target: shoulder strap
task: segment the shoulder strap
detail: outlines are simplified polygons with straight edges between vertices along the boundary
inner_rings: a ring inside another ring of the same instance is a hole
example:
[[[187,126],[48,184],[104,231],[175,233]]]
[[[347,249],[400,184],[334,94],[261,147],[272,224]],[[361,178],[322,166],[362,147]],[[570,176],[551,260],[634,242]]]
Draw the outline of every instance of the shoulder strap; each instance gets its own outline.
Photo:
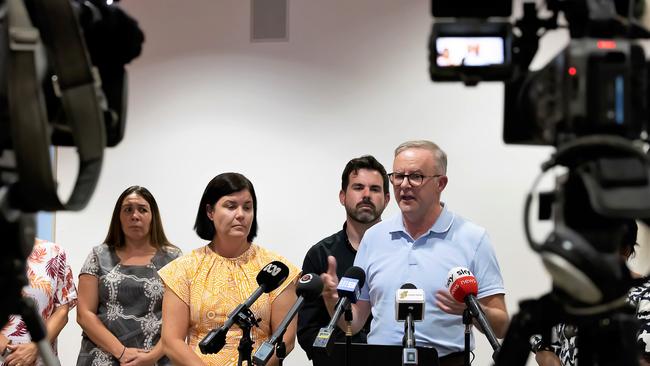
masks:
[[[12,187],[13,205],[24,211],[51,210],[79,210],[86,206],[95,188],[101,168],[105,141],[101,85],[98,74],[91,72],[92,68],[78,24],[69,0],[33,0],[31,8],[35,19],[39,21],[40,30],[33,26],[23,0],[8,0],[9,57],[8,62],[8,99],[12,140],[15,153],[17,170],[20,178]],[[53,79],[55,91],[60,98],[79,154],[79,170],[73,191],[66,203],[61,202],[57,193],[49,151],[51,131],[40,81],[44,71],[44,51],[41,34],[46,43],[56,75]]]

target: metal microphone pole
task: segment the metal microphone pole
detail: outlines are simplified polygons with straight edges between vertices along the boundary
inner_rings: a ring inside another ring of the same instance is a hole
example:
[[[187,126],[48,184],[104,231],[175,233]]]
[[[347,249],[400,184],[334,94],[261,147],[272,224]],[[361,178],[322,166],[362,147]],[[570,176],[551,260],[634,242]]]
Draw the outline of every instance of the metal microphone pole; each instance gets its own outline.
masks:
[[[463,323],[465,326],[464,338],[465,342],[464,357],[464,366],[470,366],[470,346],[471,334],[472,316],[468,307],[466,307],[463,313]]]
[[[345,315],[345,320],[347,324],[346,331],[346,335],[345,358],[345,366],[351,366],[352,362],[351,361],[351,350],[352,328],[352,324],[353,316],[351,306],[349,303],[344,313]]]

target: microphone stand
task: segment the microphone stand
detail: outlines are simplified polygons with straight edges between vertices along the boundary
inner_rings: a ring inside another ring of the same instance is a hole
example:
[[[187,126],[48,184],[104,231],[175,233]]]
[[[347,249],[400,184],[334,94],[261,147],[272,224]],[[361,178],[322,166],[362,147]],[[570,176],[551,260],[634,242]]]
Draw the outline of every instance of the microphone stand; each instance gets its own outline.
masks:
[[[286,330],[286,328],[280,335],[279,341],[276,345],[275,354],[279,361],[279,366],[283,366],[283,361],[286,357],[286,345],[284,341],[283,342],[283,337]]]
[[[468,306],[466,307],[463,313],[462,319],[465,326],[464,338],[465,342],[464,357],[464,366],[470,366],[470,349],[471,345],[470,344],[471,334],[472,316]]]
[[[405,333],[403,341],[402,366],[418,366],[418,356],[416,346],[413,314],[409,312],[406,317],[405,322]]]
[[[259,320],[255,316],[250,309],[246,308],[246,310],[241,312],[236,318],[236,322],[242,330],[242,337],[240,340],[238,347],[238,366],[242,366],[244,361],[246,361],[248,366],[253,366],[252,359],[253,342],[251,336],[251,330],[253,326],[259,327]]]
[[[352,324],[353,316],[351,306],[349,303],[345,311],[345,320],[347,323],[346,333],[345,360],[345,366],[349,366],[352,364],[351,359],[351,351],[352,329]]]
[[[476,318],[483,332],[487,338],[494,352],[492,356],[493,360],[497,360],[497,355],[501,347],[500,344],[485,315],[477,301],[471,301],[470,296],[466,296],[465,302],[470,313],[474,318]]]

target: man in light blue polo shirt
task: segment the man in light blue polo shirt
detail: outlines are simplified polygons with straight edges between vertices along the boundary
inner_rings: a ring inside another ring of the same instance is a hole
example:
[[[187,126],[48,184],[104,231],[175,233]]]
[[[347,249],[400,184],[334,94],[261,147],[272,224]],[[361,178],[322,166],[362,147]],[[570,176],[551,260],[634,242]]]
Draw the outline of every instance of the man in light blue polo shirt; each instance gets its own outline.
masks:
[[[395,320],[395,293],[403,284],[410,283],[425,291],[426,309],[423,321],[416,324],[415,329],[416,345],[421,346],[434,346],[438,351],[441,366],[455,366],[463,364],[464,330],[462,314],[466,304],[455,301],[446,288],[447,273],[454,267],[466,267],[475,275],[479,286],[478,299],[497,337],[504,338],[508,324],[508,316],[504,298],[505,290],[495,254],[485,229],[464,219],[450,211],[439,199],[447,183],[446,169],[447,161],[446,154],[435,144],[429,141],[410,141],[402,144],[395,150],[393,172],[389,175],[401,214],[375,225],[366,232],[362,240],[354,264],[366,271],[366,283],[361,292],[360,300],[352,306],[353,312],[352,329],[356,334],[372,311],[373,318],[368,343],[373,344],[401,345],[405,326]],[[337,302],[336,287],[338,281],[335,270],[336,264],[334,257],[329,257],[329,272],[322,275],[325,285],[323,296],[331,315]]]

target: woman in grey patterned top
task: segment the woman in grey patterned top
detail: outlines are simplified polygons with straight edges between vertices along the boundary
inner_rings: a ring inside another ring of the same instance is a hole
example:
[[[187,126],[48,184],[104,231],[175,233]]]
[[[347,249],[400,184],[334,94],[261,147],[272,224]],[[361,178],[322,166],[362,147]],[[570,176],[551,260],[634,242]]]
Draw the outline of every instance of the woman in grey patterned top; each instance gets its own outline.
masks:
[[[79,277],[77,321],[84,331],[77,366],[110,366],[171,365],[164,355],[160,339],[162,299],[164,286],[156,271],[181,255],[180,250],[171,244],[165,236],[157,204],[150,192],[145,187],[133,186],[126,189],[116,201],[108,233],[103,244],[94,247],[83,265]]]

